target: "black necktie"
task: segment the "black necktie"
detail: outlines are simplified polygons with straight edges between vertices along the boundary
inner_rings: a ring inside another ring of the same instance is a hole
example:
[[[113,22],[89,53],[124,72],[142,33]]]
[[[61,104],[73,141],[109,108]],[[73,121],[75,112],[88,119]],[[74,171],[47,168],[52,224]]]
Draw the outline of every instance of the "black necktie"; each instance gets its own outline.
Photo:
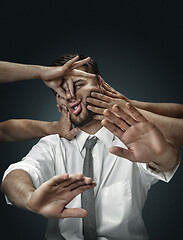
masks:
[[[83,192],[81,195],[81,205],[88,213],[86,217],[84,218],[83,219],[83,231],[84,239],[87,240],[97,240],[96,224],[95,213],[95,205],[94,194],[94,190],[93,188]],[[97,137],[92,137],[91,139],[87,139],[85,143],[86,153],[83,166],[83,175],[87,177],[91,177],[93,180],[93,159],[92,154],[91,152],[97,141]]]

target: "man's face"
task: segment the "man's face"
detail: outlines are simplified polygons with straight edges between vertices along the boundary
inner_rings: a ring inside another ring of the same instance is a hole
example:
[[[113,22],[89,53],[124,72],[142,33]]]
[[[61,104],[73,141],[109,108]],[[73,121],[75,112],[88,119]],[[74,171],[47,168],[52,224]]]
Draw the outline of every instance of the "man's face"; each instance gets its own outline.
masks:
[[[93,113],[87,109],[88,102],[87,104],[86,99],[88,97],[89,97],[92,91],[100,92],[98,81],[90,78],[86,78],[75,76],[73,76],[72,79],[74,84],[75,94],[75,99],[70,100],[66,99],[66,105],[70,113],[71,119],[71,121],[75,126],[80,127],[87,125],[93,118]],[[56,96],[57,102],[60,107],[62,108],[61,98],[57,95]]]

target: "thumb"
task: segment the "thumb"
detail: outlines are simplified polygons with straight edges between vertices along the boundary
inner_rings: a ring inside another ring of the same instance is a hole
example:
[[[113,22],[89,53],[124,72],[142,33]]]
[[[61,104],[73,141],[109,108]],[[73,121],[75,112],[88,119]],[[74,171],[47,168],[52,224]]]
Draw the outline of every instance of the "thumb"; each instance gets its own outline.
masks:
[[[66,98],[66,94],[64,90],[63,90],[61,86],[58,87],[56,87],[52,89],[58,93],[58,96],[59,94],[62,98]]]
[[[65,137],[69,140],[71,140],[78,134],[79,130],[78,128],[72,128],[69,132]]]
[[[121,157],[125,158],[133,162],[135,162],[135,158],[133,153],[130,149],[126,149],[121,147],[113,146],[114,147],[110,147],[109,152],[120,157]]]
[[[61,218],[71,218],[69,217],[74,218],[81,218],[86,217],[87,213],[87,211],[81,208],[65,208],[61,214]]]
[[[66,106],[64,105],[62,105],[61,114],[62,112],[62,118],[65,118],[65,121],[68,117],[68,110]]]

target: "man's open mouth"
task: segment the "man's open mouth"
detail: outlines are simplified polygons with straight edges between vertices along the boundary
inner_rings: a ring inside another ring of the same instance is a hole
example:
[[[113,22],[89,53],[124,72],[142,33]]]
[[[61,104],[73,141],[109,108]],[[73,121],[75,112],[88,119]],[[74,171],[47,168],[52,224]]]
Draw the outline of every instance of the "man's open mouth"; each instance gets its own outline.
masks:
[[[78,101],[70,103],[69,104],[70,109],[73,114],[77,116],[79,113],[80,115],[81,110],[82,110],[81,106],[80,102],[81,104],[81,100]]]

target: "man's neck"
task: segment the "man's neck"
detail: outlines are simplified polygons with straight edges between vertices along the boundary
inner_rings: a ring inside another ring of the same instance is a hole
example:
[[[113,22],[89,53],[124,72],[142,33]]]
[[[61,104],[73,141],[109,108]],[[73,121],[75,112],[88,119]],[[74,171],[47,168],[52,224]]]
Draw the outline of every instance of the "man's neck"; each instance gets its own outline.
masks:
[[[100,128],[102,127],[101,122],[102,121],[94,120],[94,118],[91,122],[84,126],[78,128],[81,130],[87,133],[92,135],[99,131]]]

